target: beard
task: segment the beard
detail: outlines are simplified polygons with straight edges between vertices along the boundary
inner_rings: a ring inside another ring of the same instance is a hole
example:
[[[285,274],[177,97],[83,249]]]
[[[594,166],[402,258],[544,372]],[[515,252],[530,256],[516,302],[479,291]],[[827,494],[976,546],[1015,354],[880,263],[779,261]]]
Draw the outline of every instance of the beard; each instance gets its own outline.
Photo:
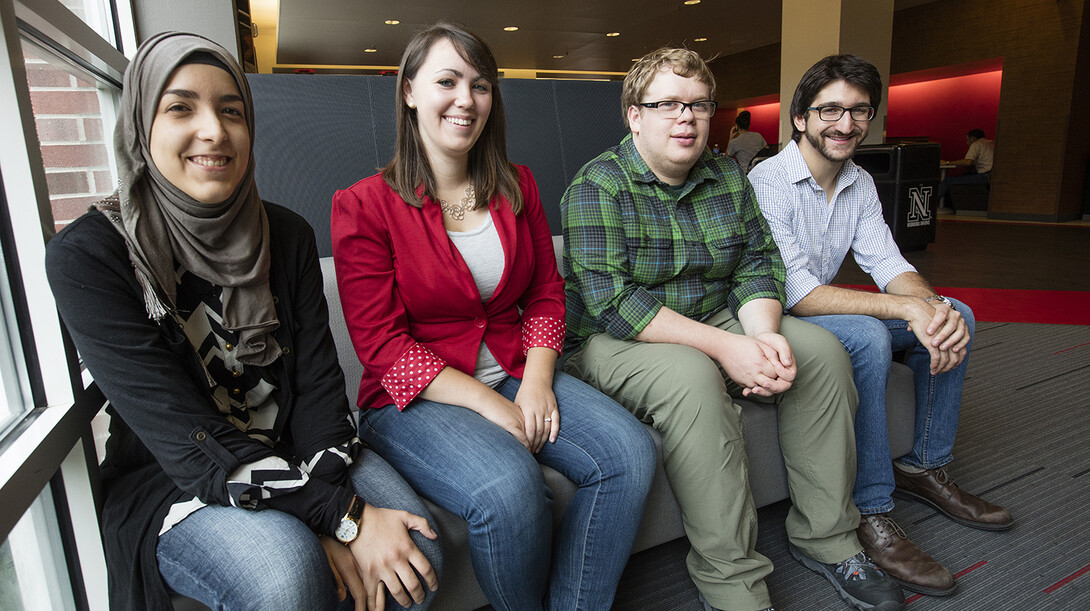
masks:
[[[828,160],[833,162],[840,163],[849,159],[854,155],[854,151],[865,135],[861,130],[855,129],[848,133],[844,133],[834,130],[830,130],[816,134],[807,129],[804,133],[805,137],[812,147]],[[851,146],[846,150],[834,150],[832,145],[826,139],[826,135],[840,137],[849,137],[853,140]]]

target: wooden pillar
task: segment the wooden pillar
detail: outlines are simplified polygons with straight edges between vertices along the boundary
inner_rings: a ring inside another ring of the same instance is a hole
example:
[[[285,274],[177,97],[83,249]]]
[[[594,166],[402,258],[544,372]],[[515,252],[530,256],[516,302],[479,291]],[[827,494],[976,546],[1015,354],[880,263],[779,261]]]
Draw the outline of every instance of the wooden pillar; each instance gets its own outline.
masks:
[[[789,114],[792,97],[799,80],[808,68],[821,58],[831,54],[848,53],[859,55],[875,65],[883,79],[883,98],[864,144],[881,143],[884,137],[893,25],[894,0],[783,0],[780,79],[780,142],[785,144],[791,136],[792,128]]]

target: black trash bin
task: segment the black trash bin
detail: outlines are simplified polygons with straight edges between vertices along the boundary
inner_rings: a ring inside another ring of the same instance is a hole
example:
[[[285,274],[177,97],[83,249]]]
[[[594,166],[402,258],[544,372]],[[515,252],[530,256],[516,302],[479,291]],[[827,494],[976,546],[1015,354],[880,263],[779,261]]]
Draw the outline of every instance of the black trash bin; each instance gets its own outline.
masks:
[[[890,227],[895,241],[902,251],[921,250],[934,241],[937,221],[937,201],[935,197],[939,180],[940,147],[938,143],[927,142],[859,146],[852,159],[874,178],[879,198],[882,203],[885,220]]]

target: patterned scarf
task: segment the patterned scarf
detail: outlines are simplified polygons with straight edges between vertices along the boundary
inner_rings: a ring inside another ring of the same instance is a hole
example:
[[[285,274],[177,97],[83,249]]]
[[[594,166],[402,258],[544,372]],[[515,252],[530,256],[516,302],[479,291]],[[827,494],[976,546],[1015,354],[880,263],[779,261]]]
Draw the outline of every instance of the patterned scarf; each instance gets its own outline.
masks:
[[[223,327],[239,334],[238,359],[245,364],[268,366],[281,352],[272,332],[279,327],[269,283],[270,254],[268,218],[255,184],[252,145],[254,126],[252,97],[245,76],[232,56],[218,44],[196,35],[171,32],[158,34],[144,42],[126,70],[120,112],[113,139],[119,172],[119,188],[112,196],[90,206],[106,215],[124,238],[141,287],[149,317],[158,321],[176,308],[175,262],[205,280],[222,287]],[[250,157],[246,173],[227,201],[210,205],[194,200],[163,177],[152,161],[149,141],[161,94],[175,70],[194,54],[203,52],[216,60],[213,64],[227,70],[234,79],[245,102],[246,119],[251,137]]]

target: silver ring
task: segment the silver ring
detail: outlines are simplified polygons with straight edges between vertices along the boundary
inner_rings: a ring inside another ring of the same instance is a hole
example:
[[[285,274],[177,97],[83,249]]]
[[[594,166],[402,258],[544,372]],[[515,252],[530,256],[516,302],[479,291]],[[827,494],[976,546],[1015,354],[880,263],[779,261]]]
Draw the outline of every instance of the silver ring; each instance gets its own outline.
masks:
[[[553,419],[550,417],[546,417],[545,419],[544,417],[544,422],[552,422]]]

